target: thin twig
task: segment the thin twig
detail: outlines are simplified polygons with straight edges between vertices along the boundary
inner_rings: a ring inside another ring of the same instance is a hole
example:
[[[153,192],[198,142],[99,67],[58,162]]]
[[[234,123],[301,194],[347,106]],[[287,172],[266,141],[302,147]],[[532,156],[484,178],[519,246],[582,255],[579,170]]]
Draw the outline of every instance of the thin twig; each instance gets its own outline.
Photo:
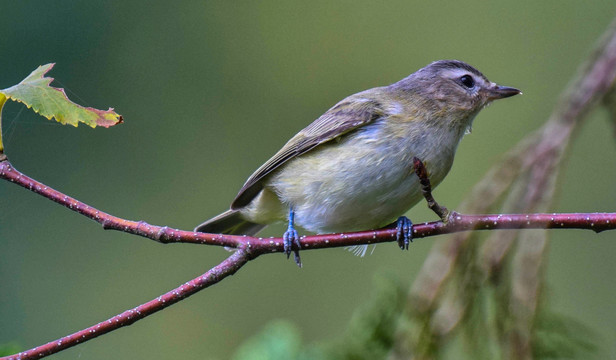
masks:
[[[427,202],[429,208],[439,216],[443,222],[447,222],[449,217],[450,213],[447,208],[438,204],[434,198],[432,194],[432,188],[431,183],[429,179],[428,172],[423,163],[419,158],[415,157],[412,158],[414,170],[419,179],[422,193],[424,197]]]

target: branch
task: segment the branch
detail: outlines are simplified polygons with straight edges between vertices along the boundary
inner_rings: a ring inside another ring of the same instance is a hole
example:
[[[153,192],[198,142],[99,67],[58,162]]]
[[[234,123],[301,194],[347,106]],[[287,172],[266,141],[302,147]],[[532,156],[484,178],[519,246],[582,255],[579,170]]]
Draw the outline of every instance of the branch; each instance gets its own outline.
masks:
[[[228,276],[232,275],[236,272],[253,257],[244,249],[240,249],[218,265],[200,276],[152,300],[97,324],[51,342],[14,355],[0,358],[0,360],[20,360],[39,359],[92,339],[122,327],[130,325],[137,321],[176,303],[183,299],[217,283]]]
[[[206,234],[151,225],[143,221],[136,222],[119,218],[101,211],[49,187],[29,177],[12,167],[8,160],[0,161],[0,178],[10,181],[58,203],[103,225],[103,229],[113,229],[145,237],[164,244],[176,242],[225,246],[239,248],[230,257],[204,274],[157,298],[83,330],[13,356],[0,358],[0,360],[17,359],[38,359],[79,344],[124,326],[128,326],[189,296],[220,281],[226,277],[233,274],[249,261],[264,253],[284,252],[282,238],[265,239],[256,237]],[[456,214],[446,223],[439,221],[413,225],[413,238],[419,238],[472,230],[519,229],[585,229],[597,232],[616,229],[616,213],[581,213],[559,214],[548,214],[468,215]],[[396,241],[397,232],[396,228],[349,233],[306,236],[301,239],[301,249],[305,250],[371,244]]]
[[[15,169],[8,161],[0,161],[0,178],[8,180],[58,203],[103,225],[104,229],[117,230],[144,237],[163,243],[184,243],[214,245],[236,248],[244,248],[254,256],[269,253],[284,251],[282,238],[266,238],[202,233],[152,225],[142,221],[132,221],[113,216],[90,206],[49,187],[29,177]],[[419,238],[475,230],[534,229],[585,229],[597,232],[616,229],[616,213],[540,213],[538,214],[513,214],[469,215],[457,214],[446,223],[439,221],[413,225],[413,238]],[[306,250],[372,244],[396,241],[397,230],[392,227],[383,229],[346,233],[303,236],[300,241],[302,250]]]

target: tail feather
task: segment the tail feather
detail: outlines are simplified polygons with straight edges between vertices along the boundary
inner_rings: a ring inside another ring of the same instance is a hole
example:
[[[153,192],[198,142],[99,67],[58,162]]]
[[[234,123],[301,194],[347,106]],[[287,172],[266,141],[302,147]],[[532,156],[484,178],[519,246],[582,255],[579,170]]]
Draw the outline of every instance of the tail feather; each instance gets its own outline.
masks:
[[[242,218],[240,212],[237,210],[229,210],[197,226],[194,230],[198,232],[221,234],[238,235],[246,235],[253,236],[265,227],[266,225],[259,224],[248,221]]]
[[[345,249],[353,253],[355,256],[364,257],[368,250],[368,245],[355,245],[353,246],[349,246],[345,247]],[[372,255],[376,247],[376,244],[372,244],[372,250],[371,250],[369,255]]]

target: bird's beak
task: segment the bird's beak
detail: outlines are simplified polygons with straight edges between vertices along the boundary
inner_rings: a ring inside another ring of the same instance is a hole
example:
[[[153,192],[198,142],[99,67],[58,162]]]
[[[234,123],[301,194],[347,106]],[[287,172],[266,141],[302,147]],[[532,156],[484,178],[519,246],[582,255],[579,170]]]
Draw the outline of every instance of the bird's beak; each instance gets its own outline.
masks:
[[[494,86],[487,90],[487,96],[489,101],[510,97],[515,95],[522,94],[520,90],[512,87],[500,86],[495,84]]]

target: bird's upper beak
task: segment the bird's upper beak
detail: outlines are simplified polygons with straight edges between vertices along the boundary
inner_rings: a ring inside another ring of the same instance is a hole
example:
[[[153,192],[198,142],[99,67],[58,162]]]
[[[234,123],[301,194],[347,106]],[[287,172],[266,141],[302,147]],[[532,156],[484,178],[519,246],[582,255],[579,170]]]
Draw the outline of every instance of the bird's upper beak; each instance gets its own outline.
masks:
[[[522,94],[520,90],[512,87],[500,86],[495,84],[491,88],[487,89],[487,96],[489,101],[510,97],[515,95]]]

